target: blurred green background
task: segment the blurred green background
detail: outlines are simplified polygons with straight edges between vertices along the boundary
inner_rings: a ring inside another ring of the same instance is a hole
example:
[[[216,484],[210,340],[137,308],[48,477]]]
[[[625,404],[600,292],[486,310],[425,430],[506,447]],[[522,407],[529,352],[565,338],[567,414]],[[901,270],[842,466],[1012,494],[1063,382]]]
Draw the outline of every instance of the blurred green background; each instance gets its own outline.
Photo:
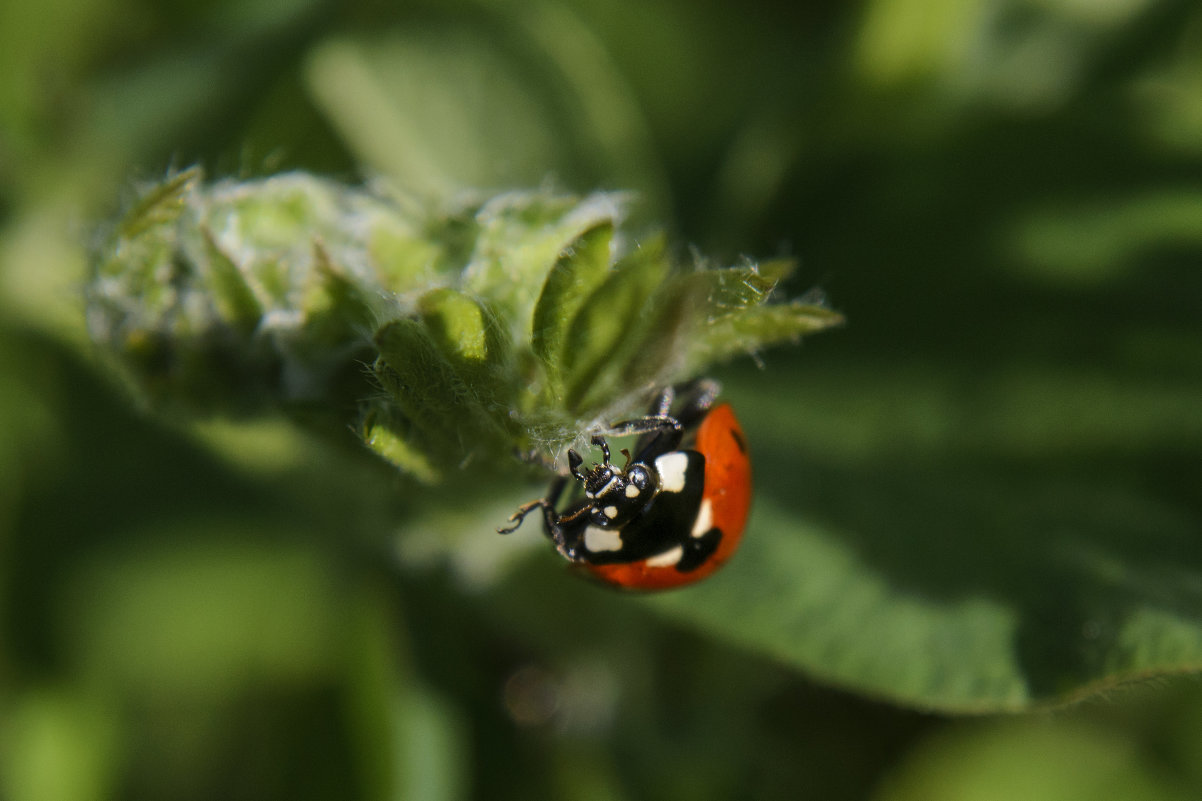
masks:
[[[1130,679],[1202,667],[1202,8],[1179,0],[876,0],[848,3],[590,0],[421,2],[11,0],[0,6],[0,791],[6,799],[514,798],[531,799],[1190,799],[1202,791],[1202,693],[1193,679],[1152,678],[1052,712],[958,718],[951,712],[1013,709]],[[791,296],[821,286],[848,326],[719,371],[745,422],[761,479],[745,557],[700,588],[649,602],[602,591],[565,574],[536,536],[503,540],[491,531],[533,488],[499,482],[473,497],[418,497],[372,460],[307,440],[278,421],[180,420],[146,413],[111,376],[88,343],[81,297],[91,233],[138,181],[198,163],[211,175],[251,177],[299,167],[348,180],[381,174],[434,198],[471,186],[633,190],[636,221],[666,226],[672,241],[730,264],[742,254],[799,259]],[[820,648],[772,647],[774,604],[761,590],[757,621],[722,620],[774,542],[793,529],[836,554],[855,582],[803,558],[773,590],[817,593],[798,630],[825,630]],[[962,668],[994,659],[1010,684]],[[964,609],[963,631],[942,625]]]

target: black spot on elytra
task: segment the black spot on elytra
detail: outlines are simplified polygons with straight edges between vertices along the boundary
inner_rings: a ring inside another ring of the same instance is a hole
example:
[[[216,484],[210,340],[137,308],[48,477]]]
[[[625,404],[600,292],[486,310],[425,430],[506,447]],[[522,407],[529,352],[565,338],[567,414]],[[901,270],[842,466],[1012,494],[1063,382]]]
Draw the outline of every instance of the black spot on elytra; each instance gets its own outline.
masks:
[[[741,453],[745,455],[747,454],[747,447],[744,438],[738,430],[732,428],[729,431]]]
[[[720,529],[713,527],[703,535],[699,537],[689,537],[687,541],[682,544],[682,555],[675,567],[678,572],[686,573],[695,570],[708,561],[717,548],[723,536]]]

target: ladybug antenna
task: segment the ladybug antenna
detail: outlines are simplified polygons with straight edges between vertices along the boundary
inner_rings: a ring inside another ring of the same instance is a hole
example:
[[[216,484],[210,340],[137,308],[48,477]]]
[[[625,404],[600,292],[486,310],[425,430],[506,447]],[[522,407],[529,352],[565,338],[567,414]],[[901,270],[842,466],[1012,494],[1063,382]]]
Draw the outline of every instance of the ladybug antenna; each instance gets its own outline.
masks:
[[[579,467],[582,463],[583,459],[576,450],[569,449],[568,456],[569,471],[573,477],[580,481],[584,481],[585,477],[579,472]]]
[[[624,448],[619,451],[625,456],[625,463],[622,469],[624,473],[628,469],[632,459],[631,453],[628,449]]]
[[[607,466],[610,465],[611,452],[606,439],[600,435],[594,435],[591,440],[592,444],[601,448],[603,455],[603,464]]]

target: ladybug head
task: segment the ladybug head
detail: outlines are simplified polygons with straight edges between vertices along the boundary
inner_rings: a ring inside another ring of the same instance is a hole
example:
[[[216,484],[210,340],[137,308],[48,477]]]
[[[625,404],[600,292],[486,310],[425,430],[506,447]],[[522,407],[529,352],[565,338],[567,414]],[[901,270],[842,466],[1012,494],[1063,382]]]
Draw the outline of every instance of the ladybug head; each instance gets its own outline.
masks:
[[[625,448],[620,451],[626,458],[625,464],[620,468],[610,462],[610,452],[607,441],[603,437],[594,436],[591,442],[601,448],[603,455],[603,463],[594,465],[592,469],[583,472],[579,469],[583,459],[575,450],[568,451],[570,473],[582,483],[586,497],[591,507],[589,514],[590,520],[594,525],[606,528],[616,528],[623,525],[644,509],[657,492],[658,480],[652,467],[641,461],[631,464],[631,455]]]

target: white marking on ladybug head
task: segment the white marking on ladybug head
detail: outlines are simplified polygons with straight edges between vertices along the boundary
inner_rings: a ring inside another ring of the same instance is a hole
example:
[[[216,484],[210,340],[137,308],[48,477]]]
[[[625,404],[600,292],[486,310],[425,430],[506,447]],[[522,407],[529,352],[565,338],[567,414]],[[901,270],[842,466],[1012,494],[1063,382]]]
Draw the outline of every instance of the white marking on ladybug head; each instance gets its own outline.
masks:
[[[623,546],[620,536],[620,531],[616,529],[607,529],[589,525],[584,532],[584,545],[587,550],[594,553],[605,551],[620,551]]]
[[[640,493],[639,489],[636,485],[632,484],[627,484],[625,491],[626,498],[633,498],[637,497]]]
[[[671,567],[677,565],[683,556],[683,547],[678,545],[662,553],[647,559],[644,563],[649,567]]]
[[[609,505],[603,508],[603,514],[608,518],[612,520],[618,516],[618,510],[616,506]]]
[[[661,490],[669,492],[681,492],[684,488],[688,463],[688,455],[682,451],[673,451],[655,458],[655,465],[660,476]]]
[[[712,506],[710,499],[704,499],[700,507],[691,532],[692,537],[699,537],[703,536],[713,527]]]

